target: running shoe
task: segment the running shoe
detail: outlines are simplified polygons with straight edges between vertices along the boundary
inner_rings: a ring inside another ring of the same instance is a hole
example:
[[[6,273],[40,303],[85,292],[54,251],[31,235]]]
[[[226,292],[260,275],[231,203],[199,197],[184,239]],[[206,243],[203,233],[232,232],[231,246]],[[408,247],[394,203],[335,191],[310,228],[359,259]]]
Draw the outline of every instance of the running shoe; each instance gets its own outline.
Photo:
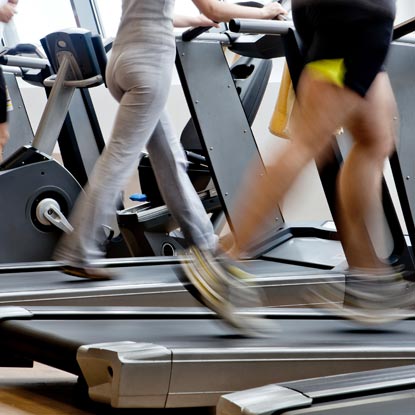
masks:
[[[389,269],[385,272],[377,272],[351,270],[347,275],[344,289],[336,284],[324,284],[324,287],[310,292],[313,298],[325,303],[329,309],[334,311],[339,316],[370,325],[384,324],[409,318],[415,316],[415,283],[408,281],[402,269]]]
[[[82,266],[63,265],[60,269],[65,274],[81,278],[98,281],[109,280],[114,278],[114,275],[109,271],[103,268]]]
[[[258,308],[263,306],[262,296],[258,287],[252,287],[254,276],[243,270],[239,265],[224,254],[214,255],[209,251],[192,246],[184,254],[182,260],[182,272],[180,276],[184,279],[185,285],[189,292],[200,302],[215,312],[225,321],[244,335],[250,337],[263,336],[269,334],[270,326],[263,316],[257,314]]]

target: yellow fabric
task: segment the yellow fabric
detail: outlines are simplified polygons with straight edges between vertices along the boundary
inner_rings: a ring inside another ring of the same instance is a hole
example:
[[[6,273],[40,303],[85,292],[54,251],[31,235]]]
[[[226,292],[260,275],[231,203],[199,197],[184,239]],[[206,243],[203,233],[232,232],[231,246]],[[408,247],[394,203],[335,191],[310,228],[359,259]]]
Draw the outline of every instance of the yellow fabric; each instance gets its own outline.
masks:
[[[279,91],[275,107],[269,125],[269,131],[274,135],[284,138],[289,138],[289,121],[295,98],[295,94],[287,64],[285,64],[282,77]]]
[[[7,105],[7,112],[12,111],[13,111],[14,107],[13,108],[13,103],[10,96],[8,87],[6,85],[6,89]]]
[[[327,60],[321,60],[308,63],[306,66],[316,78],[324,80],[340,87],[344,87],[344,81],[346,70],[343,59],[331,59]]]

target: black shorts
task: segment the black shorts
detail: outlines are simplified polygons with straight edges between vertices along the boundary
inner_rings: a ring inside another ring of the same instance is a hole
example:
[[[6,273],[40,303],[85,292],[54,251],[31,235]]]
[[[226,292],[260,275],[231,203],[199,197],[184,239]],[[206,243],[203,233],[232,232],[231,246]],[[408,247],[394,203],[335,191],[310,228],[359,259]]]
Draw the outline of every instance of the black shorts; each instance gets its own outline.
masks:
[[[305,64],[316,61],[334,59],[343,59],[345,67],[344,85],[350,88],[364,97],[378,73],[384,69],[383,65],[388,52],[393,32],[393,19],[356,6],[345,4],[324,4],[315,4],[303,5],[293,9],[293,18],[296,29],[303,43],[303,49]]]

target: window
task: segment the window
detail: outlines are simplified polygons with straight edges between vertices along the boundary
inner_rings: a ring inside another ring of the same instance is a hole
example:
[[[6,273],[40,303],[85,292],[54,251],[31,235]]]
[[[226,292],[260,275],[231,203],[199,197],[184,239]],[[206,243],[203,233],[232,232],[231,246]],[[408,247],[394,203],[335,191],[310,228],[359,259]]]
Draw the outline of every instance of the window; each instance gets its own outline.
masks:
[[[199,11],[191,0],[177,0],[175,4],[175,13],[179,14],[188,15],[195,15],[199,13]]]
[[[46,35],[55,31],[70,27],[75,27],[76,24],[71,5],[70,0],[19,0],[18,7],[18,13],[14,16],[14,21],[20,42],[29,43],[40,44],[40,39]]]
[[[116,34],[120,19],[121,15],[121,0],[95,0],[96,5],[98,9],[101,22],[105,33],[105,37],[114,37]]]

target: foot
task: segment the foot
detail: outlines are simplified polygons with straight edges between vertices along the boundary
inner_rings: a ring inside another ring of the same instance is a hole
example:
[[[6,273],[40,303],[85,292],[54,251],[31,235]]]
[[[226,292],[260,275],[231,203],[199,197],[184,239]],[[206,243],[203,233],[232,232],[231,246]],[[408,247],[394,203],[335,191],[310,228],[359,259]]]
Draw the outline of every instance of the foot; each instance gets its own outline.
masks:
[[[197,300],[215,312],[224,320],[244,335],[251,337],[255,337],[266,334],[269,326],[263,317],[256,314],[249,314],[248,310],[252,310],[263,305],[262,299],[258,289],[248,284],[248,280],[252,281],[253,276],[241,269],[239,265],[224,256],[214,256],[208,251],[201,250],[192,246],[185,254],[182,261],[182,276],[187,284],[188,290]]]
[[[408,281],[404,278],[404,273],[400,270],[391,270],[387,273],[349,272],[346,276],[346,285],[344,290],[337,285],[327,284],[323,288],[318,291],[312,291],[311,294],[314,298],[327,303],[329,308],[333,310],[340,316],[366,324],[374,325],[387,323],[397,321],[415,316],[415,283]]]
[[[114,277],[112,273],[106,269],[97,267],[77,267],[68,265],[64,265],[61,269],[62,272],[69,275],[74,276],[81,278],[93,280],[97,281],[108,280],[112,279]]]

